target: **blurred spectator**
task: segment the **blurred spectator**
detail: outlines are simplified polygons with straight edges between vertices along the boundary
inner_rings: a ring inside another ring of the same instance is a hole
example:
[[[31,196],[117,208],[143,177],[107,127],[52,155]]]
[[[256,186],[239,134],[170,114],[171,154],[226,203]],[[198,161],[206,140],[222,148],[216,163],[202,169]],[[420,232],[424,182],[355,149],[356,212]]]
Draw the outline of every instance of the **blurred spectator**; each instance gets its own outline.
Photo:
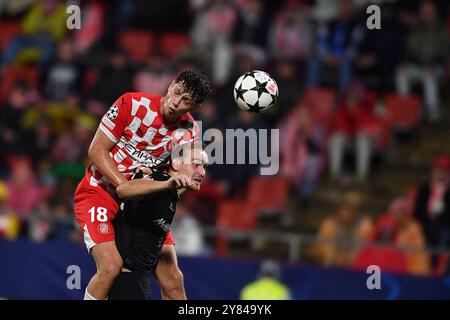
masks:
[[[359,49],[359,53],[355,63],[358,74],[363,80],[366,86],[370,89],[375,90],[379,93],[381,97],[393,87],[394,83],[393,74],[404,53],[405,37],[406,30],[399,21],[398,14],[394,4],[388,3],[384,3],[381,8],[381,18],[382,28],[378,30],[366,30]]]
[[[267,59],[265,50],[268,44],[268,36],[271,23],[270,15],[266,11],[264,2],[260,0],[250,0],[242,2],[239,7],[239,14],[232,33],[232,40],[235,45],[235,50],[238,55],[244,53],[250,55],[253,59],[259,63],[263,63]]]
[[[330,21],[331,20],[335,19],[338,14],[338,8],[340,0],[316,0],[314,6],[312,13],[314,19],[319,23],[326,23]]]
[[[71,130],[64,134],[58,137],[55,144],[52,149],[51,154],[51,159],[56,163],[74,163],[79,162],[86,156],[88,149],[89,145],[93,135],[93,131],[80,119],[74,121],[73,125]]]
[[[45,90],[46,96],[49,101],[63,103],[70,93],[80,90],[81,84],[80,82],[81,78],[81,68],[74,62],[74,47],[71,41],[66,40],[61,43],[58,48],[56,61],[49,66],[45,79]]]
[[[440,155],[433,162],[431,176],[429,181],[417,187],[414,208],[414,215],[421,223],[424,228],[426,239],[428,244],[433,247],[446,248],[450,248],[450,190],[449,186],[450,168],[450,160],[446,155]]]
[[[366,92],[362,86],[357,83],[348,88],[336,110],[333,117],[332,131],[329,141],[329,160],[332,179],[341,178],[342,164],[347,147],[354,145],[355,150],[357,182],[365,182],[369,173],[372,154],[380,130],[374,114],[373,106],[367,100]]]
[[[19,235],[21,223],[17,216],[8,208],[3,205],[8,198],[8,186],[4,181],[0,180],[0,238],[3,237],[12,240],[16,238]]]
[[[225,125],[224,120],[219,118],[218,110],[217,104],[211,98],[203,103],[201,108],[199,108],[197,117],[202,124],[202,130],[206,130],[211,128],[224,129]]]
[[[103,115],[111,103],[115,101],[116,98],[126,92],[131,90],[132,86],[132,80],[133,74],[129,67],[125,53],[120,50],[115,50],[110,56],[109,61],[110,63],[105,66],[92,90],[94,103],[89,108],[90,112],[98,116]]]
[[[0,148],[3,150],[15,150],[18,152],[25,151],[28,149],[20,143],[26,136],[22,130],[21,120],[27,109],[36,99],[37,94],[32,90],[30,90],[25,82],[20,81],[15,83],[10,91],[5,102],[1,107],[0,135]],[[6,159],[9,153],[1,153],[0,158],[1,168],[6,168]]]
[[[58,181],[56,176],[52,171],[53,163],[48,158],[44,157],[38,162],[37,169],[37,175],[36,173],[37,180],[40,186],[42,186],[44,195],[48,199],[52,194],[54,189],[56,189],[58,185]]]
[[[37,242],[44,242],[48,240],[51,231],[52,225],[52,216],[50,208],[48,203],[46,200],[42,200],[37,206],[36,210],[28,217],[28,236],[30,240]]]
[[[165,95],[166,91],[174,77],[173,73],[168,70],[168,65],[162,56],[155,56],[150,59],[148,65],[134,75],[133,85],[134,89],[139,92],[145,92],[150,93],[156,95]]]
[[[422,250],[420,251],[405,251],[404,255],[406,262],[406,272],[413,274],[429,274],[430,270],[430,262],[428,254],[424,251],[426,248],[426,242],[422,227],[419,222],[410,215],[412,209],[410,201],[405,197],[398,197],[391,202],[386,213],[379,216],[375,225],[375,241],[383,245],[396,245],[414,250]]]
[[[224,135],[225,131],[226,123],[225,119],[221,118],[219,114],[218,107],[215,101],[210,99],[203,103],[201,108],[196,112],[199,113],[194,116],[195,119],[199,119],[198,123],[201,123],[201,127],[203,131],[203,135],[208,129],[215,130],[207,132],[212,134],[212,133],[217,130],[221,131],[221,136],[217,135],[211,143],[224,143],[224,141],[218,141]],[[219,165],[212,165],[208,167],[207,181],[203,183],[201,191],[196,193],[192,193],[185,196],[186,197],[193,197],[202,196],[203,191],[211,187],[215,188],[215,182],[218,182],[224,179],[224,172],[223,168]],[[211,205],[217,206],[217,199],[202,199],[208,202],[211,201]],[[210,211],[207,215],[211,216]]]
[[[35,0],[2,0],[0,3],[0,16],[4,17],[5,16],[9,17],[12,16],[16,17],[21,15],[25,13],[33,3],[37,1]]]
[[[82,8],[82,13],[81,28],[74,31],[74,46],[77,53],[84,54],[88,52],[97,43],[101,36],[104,32],[105,8],[103,1],[93,0],[95,1],[84,2]]]
[[[312,254],[318,263],[327,266],[335,265],[336,266],[349,266],[358,250],[360,246],[365,244],[373,239],[373,224],[368,217],[360,216],[360,194],[353,192],[349,192],[344,194],[335,215],[329,217],[322,221],[318,235],[318,241],[320,242],[312,247]]]
[[[310,54],[312,37],[312,26],[304,6],[300,0],[290,0],[285,2],[280,13],[272,25],[269,36],[270,50],[272,54],[277,60],[282,59],[291,59],[295,61],[305,61]]]
[[[321,78],[324,66],[338,71],[339,86],[338,86],[341,93],[345,90],[351,81],[352,71],[352,63],[356,55],[359,44],[363,34],[362,28],[356,20],[353,11],[353,6],[351,0],[342,0],[339,4],[339,14],[336,20],[319,26],[316,37],[316,42],[311,56],[309,60],[307,73],[306,84],[308,88],[317,86]]]
[[[281,272],[281,267],[277,262],[270,260],[266,260],[261,265],[260,273],[257,280],[248,284],[241,290],[240,297],[241,300],[290,300],[292,297],[289,289],[287,286],[280,282]]]
[[[325,135],[324,128],[313,119],[312,111],[308,106],[300,104],[291,112],[281,128],[281,144],[280,149],[282,157],[282,162],[281,169],[283,174],[290,179],[295,190],[296,197],[301,203],[308,204],[323,167],[325,152]]]
[[[204,240],[203,232],[200,224],[197,220],[182,203],[178,203],[175,218],[171,226],[171,230],[173,234],[176,245],[177,253],[181,255],[190,256],[195,256],[204,254],[207,252]]]
[[[52,241],[63,243],[71,242],[74,243],[82,243],[82,235],[75,220],[73,215],[69,213],[66,206],[63,201],[57,204],[53,207],[52,228],[51,233],[48,238]]]
[[[443,60],[448,51],[448,36],[445,28],[439,19],[433,1],[423,1],[420,6],[419,14],[419,18],[413,29],[410,33],[407,39],[407,45],[406,56],[403,64],[399,68],[396,75],[396,81],[397,91],[404,96],[410,94],[410,85],[412,81],[421,81],[423,86],[424,100],[428,117],[430,121],[436,121],[440,119],[439,104],[439,86],[438,79],[443,67]]]
[[[277,103],[275,107],[268,110],[259,116],[263,117],[268,124],[270,128],[278,126],[280,120],[284,119],[286,116],[293,108],[300,95],[299,92],[302,87],[302,84],[299,77],[299,65],[294,60],[288,59],[278,60],[274,76],[278,85],[278,88],[284,92],[278,96]]]
[[[21,141],[22,146],[27,152],[33,160],[37,161],[49,154],[56,138],[56,133],[52,125],[52,121],[48,114],[43,113],[44,105],[38,105],[38,107],[27,110],[27,111],[22,120],[22,130],[24,133],[25,138]]]
[[[237,80],[241,75],[250,70],[257,69],[258,65],[256,63],[255,59],[253,59],[251,55],[243,53],[235,56],[235,62],[231,71],[231,75],[226,83],[215,91],[215,95],[214,99],[217,104],[217,110],[219,114],[219,119],[223,119],[223,121],[230,121],[231,117],[235,116],[237,108],[238,107],[232,108],[229,106],[236,106],[236,104],[233,95],[234,86]]]
[[[8,180],[8,198],[6,203],[8,207],[12,209],[22,221],[25,221],[37,205],[41,196],[41,190],[37,183],[34,172],[29,159],[25,157],[11,157],[10,162],[11,176]]]
[[[194,25],[191,31],[191,35],[193,43],[193,48],[196,56],[202,59],[206,59],[205,64],[206,68],[211,71],[213,82],[217,85],[223,85],[228,78],[232,63],[232,50],[230,42],[231,33],[237,17],[236,11],[232,5],[230,0],[216,0],[211,2],[203,8],[198,11],[196,17]],[[205,55],[204,52],[211,52],[211,55]]]
[[[244,158],[242,153],[238,149],[238,145],[233,137],[234,141],[226,141],[227,146],[224,151],[226,163],[228,168],[222,175],[225,179],[227,184],[227,191],[229,196],[245,197],[247,186],[250,177],[259,173],[259,164],[250,162],[250,157],[255,155],[250,155],[250,151],[248,139],[246,139],[245,158]],[[243,130],[244,132],[249,129],[254,130],[258,130],[265,127],[264,124],[260,118],[251,113],[239,110],[234,119],[231,119],[227,126],[227,130],[231,129],[236,130]],[[234,147],[233,156],[227,155],[228,149],[228,145]],[[232,160],[231,164],[227,164],[230,162],[227,158],[229,156]]]
[[[54,49],[55,43],[60,41],[63,37],[66,31],[66,8],[64,2],[57,0],[43,0],[36,3],[25,16],[22,22],[23,35],[14,38],[4,52],[3,58],[5,64],[10,65],[18,56],[21,50],[27,48],[33,48],[38,49],[39,60],[43,66],[48,64],[54,53]]]

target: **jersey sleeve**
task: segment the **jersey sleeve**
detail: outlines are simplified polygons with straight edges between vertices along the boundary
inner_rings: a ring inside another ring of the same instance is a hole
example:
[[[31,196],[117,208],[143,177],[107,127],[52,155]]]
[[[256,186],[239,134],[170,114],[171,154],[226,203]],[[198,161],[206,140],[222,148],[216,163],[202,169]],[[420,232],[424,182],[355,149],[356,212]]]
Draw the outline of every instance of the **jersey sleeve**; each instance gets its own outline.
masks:
[[[116,143],[120,140],[126,127],[130,124],[131,120],[131,98],[129,93],[125,93],[117,99],[109,109],[104,115],[101,120],[99,127],[108,137],[112,141]]]
[[[180,140],[180,142],[186,142],[200,138],[200,128],[199,126],[192,116],[189,115],[185,120],[184,122],[184,126],[186,130],[186,131],[183,135]]]
[[[172,234],[170,230],[168,230],[166,234],[166,236],[163,244],[166,245],[175,245],[175,242]]]

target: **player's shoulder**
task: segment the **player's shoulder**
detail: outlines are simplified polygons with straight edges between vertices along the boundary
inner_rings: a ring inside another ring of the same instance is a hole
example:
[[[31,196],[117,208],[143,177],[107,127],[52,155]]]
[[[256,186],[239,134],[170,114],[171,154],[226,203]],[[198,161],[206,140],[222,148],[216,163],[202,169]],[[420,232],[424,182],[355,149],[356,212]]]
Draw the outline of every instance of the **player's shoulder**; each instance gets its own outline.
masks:
[[[147,99],[151,101],[149,102],[160,103],[161,96],[157,95],[150,94],[145,92],[127,92],[123,95],[131,99],[134,99],[140,101],[143,99]]]
[[[185,113],[178,121],[178,127],[181,128],[192,129],[197,126],[196,122],[194,118],[190,113]]]

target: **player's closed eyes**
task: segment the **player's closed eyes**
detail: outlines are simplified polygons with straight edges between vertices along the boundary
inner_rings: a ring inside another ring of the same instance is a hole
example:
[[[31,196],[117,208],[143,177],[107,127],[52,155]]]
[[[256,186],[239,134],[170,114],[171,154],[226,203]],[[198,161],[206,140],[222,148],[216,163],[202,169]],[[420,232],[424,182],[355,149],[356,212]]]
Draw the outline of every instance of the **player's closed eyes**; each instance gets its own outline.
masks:
[[[186,97],[185,97],[181,99],[183,100],[185,104],[190,105],[192,101],[190,101],[192,100]]]

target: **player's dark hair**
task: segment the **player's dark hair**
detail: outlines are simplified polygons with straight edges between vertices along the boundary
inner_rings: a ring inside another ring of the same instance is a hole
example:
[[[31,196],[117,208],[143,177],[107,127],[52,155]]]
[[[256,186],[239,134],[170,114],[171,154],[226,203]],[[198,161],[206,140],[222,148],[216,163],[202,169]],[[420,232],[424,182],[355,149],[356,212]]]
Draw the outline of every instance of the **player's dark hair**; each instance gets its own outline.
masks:
[[[200,70],[188,70],[183,72],[179,75],[175,81],[175,83],[180,83],[184,88],[185,92],[188,92],[192,97],[196,104],[201,103],[207,99],[211,95],[212,91],[211,83],[209,78],[205,72]]]
[[[178,157],[184,157],[185,153],[186,152],[188,147],[190,150],[194,150],[196,148],[200,149],[201,151],[205,151],[206,144],[202,141],[197,140],[193,140],[188,142],[174,147],[175,149],[174,154]],[[167,157],[159,164],[152,169],[152,171],[157,172],[164,172],[170,170],[168,169],[173,169],[172,164],[172,154]]]

